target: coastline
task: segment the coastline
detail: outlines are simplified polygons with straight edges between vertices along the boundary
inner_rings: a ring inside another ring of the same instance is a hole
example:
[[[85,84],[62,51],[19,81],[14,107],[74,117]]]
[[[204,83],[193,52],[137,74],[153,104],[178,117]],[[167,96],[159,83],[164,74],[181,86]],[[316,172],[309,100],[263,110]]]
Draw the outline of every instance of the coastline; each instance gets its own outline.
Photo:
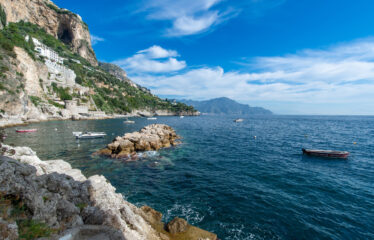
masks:
[[[127,114],[118,114],[98,116],[88,116],[90,117],[80,115],[79,117],[75,115],[67,117],[54,117],[35,119],[27,119],[23,116],[9,116],[0,114],[0,128],[6,128],[18,126],[26,126],[33,123],[37,123],[49,121],[62,121],[69,120],[73,121],[92,120],[97,120],[114,119],[118,118],[141,117],[164,116],[200,116],[200,112],[188,112],[176,113],[165,111],[157,111],[153,112],[145,111],[137,111]]]
[[[28,147],[13,147],[6,145],[2,145],[6,150],[0,158],[0,182],[5,183],[0,185],[1,196],[10,197],[18,196],[18,199],[33,213],[27,217],[33,221],[45,224],[48,228],[53,229],[52,234],[47,236],[53,239],[79,239],[86,236],[93,237],[101,237],[106,234],[105,239],[163,240],[192,239],[217,240],[217,235],[188,224],[184,219],[176,217],[167,224],[162,222],[162,214],[148,206],[138,207],[126,201],[122,195],[116,192],[116,190],[104,176],[98,175],[87,177],[83,175],[79,169],[72,168],[70,164],[63,160],[50,160],[46,161],[40,160],[34,151]],[[1,223],[5,233],[13,234],[14,239],[18,238],[18,231],[13,231],[22,227],[12,218],[4,218]],[[16,207],[9,205],[9,209]]]

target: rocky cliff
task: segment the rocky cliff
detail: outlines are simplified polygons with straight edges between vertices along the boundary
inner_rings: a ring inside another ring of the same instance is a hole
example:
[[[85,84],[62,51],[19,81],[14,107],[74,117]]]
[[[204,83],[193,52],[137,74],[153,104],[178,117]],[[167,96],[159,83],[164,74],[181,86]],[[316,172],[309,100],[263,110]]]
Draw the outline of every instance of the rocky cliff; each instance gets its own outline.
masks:
[[[91,45],[90,34],[87,25],[82,20],[80,16],[65,9],[61,9],[52,2],[48,0],[0,0],[0,3],[5,12],[7,22],[20,22],[18,21],[30,22],[38,25],[44,29],[49,34],[60,40],[71,47],[72,51],[78,54],[89,61],[94,66],[98,65],[95,54]]]
[[[51,239],[98,239],[105,240],[109,239],[138,240],[217,240],[217,235],[190,225],[184,220],[179,218],[174,219],[166,225],[161,222],[162,214],[147,206],[139,208],[124,200],[123,196],[115,192],[115,188],[109,183],[105,177],[96,175],[86,178],[79,170],[71,168],[70,164],[62,160],[41,161],[31,149],[26,147],[13,147],[2,145],[2,152],[4,156],[0,156],[0,239],[34,239],[44,237]]]

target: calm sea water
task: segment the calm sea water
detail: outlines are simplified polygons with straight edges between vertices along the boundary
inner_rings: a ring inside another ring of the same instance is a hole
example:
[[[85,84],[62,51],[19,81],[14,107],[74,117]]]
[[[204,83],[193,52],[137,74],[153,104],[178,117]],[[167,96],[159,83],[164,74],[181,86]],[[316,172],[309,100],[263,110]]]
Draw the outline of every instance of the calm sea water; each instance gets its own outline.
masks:
[[[185,218],[191,223],[205,229],[216,233],[222,239],[374,239],[374,117],[281,116],[257,117],[247,118],[241,123],[233,123],[234,116],[203,116],[179,118],[173,117],[158,118],[157,123],[165,123],[176,129],[177,133],[183,137],[183,144],[174,148],[166,149],[135,162],[127,162],[99,157],[91,157],[92,153],[108,144],[115,136],[138,130],[142,127],[153,122],[137,117],[135,125],[125,125],[121,119],[94,121],[56,121],[29,125],[40,130],[36,133],[16,134],[13,128],[7,129],[8,137],[5,143],[32,147],[42,159],[64,159],[83,171],[86,176],[101,174],[107,177],[125,198],[139,206],[146,204],[162,212],[166,222],[177,216]],[[344,150],[351,151],[351,157],[347,160],[330,160],[303,156],[300,151],[302,147]],[[72,135],[72,131],[104,131],[109,135],[103,139],[76,141]]]

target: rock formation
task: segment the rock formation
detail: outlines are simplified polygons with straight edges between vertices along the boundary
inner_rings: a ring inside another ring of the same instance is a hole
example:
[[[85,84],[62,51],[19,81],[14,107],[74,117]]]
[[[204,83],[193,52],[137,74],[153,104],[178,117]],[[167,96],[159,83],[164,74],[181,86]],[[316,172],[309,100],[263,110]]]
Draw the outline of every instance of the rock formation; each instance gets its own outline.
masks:
[[[87,25],[82,20],[80,16],[65,9],[61,9],[55,5],[52,1],[48,0],[1,0],[0,3],[5,11],[7,22],[17,22],[21,21],[30,22],[39,25],[49,33],[70,46],[72,50],[90,62],[94,66],[98,65],[95,54],[91,45],[90,34]]]
[[[176,145],[179,143],[178,139],[180,138],[176,133],[171,127],[164,124],[153,124],[145,127],[138,132],[127,133],[122,137],[119,136],[114,139],[112,143],[108,144],[107,147],[99,151],[98,154],[109,156],[113,158],[134,158],[136,153],[142,151],[154,151],[159,149]]]
[[[18,147],[2,146],[4,156],[0,156],[0,201],[5,204],[0,204],[0,209],[3,214],[0,219],[0,236],[10,239],[17,239],[22,221],[31,221],[45,225],[45,229],[49,229],[47,237],[51,239],[109,239],[150,240],[197,239],[217,240],[216,235],[190,225],[179,218],[170,222],[167,229],[161,221],[162,214],[147,206],[139,208],[124,200],[123,196],[115,192],[115,188],[102,176],[97,175],[86,178],[79,170],[71,168],[70,164],[62,160],[41,161],[31,149],[26,147]]]
[[[79,16],[65,9],[60,9],[51,0],[0,0],[0,33],[2,40],[0,48],[0,127],[16,125],[25,123],[49,120],[86,119],[100,119],[126,115],[139,116],[138,111],[145,112],[151,115],[193,115],[197,113],[192,107],[163,100],[154,95],[147,89],[136,84],[126,77],[126,73],[118,67],[111,64],[103,64],[99,67],[94,53],[91,47],[89,30],[86,25]],[[71,101],[68,105],[67,101]]]

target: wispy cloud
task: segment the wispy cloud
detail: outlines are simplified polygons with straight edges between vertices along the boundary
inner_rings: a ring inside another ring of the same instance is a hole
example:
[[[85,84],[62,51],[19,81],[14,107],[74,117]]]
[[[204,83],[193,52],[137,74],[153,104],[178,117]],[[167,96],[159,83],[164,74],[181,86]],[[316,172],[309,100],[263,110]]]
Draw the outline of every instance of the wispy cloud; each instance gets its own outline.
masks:
[[[95,45],[100,42],[105,41],[105,39],[92,34],[91,35],[91,44],[94,45]]]
[[[165,20],[171,22],[171,26],[166,30],[166,36],[181,36],[192,35],[204,32],[236,15],[237,12],[233,10],[233,8],[223,8],[219,9],[217,6],[223,0],[181,0],[177,1],[169,0],[161,0],[157,1],[146,1],[145,8],[142,10],[148,12],[148,19],[157,20]]]
[[[151,74],[143,71],[130,75],[134,80],[152,89],[157,94],[165,96],[179,96],[179,98],[204,99],[223,96],[230,97],[243,102],[258,102],[287,103],[289,107],[295,104],[319,105],[326,109],[330,105],[338,105],[344,110],[344,104],[369,105],[374,108],[374,39],[365,39],[331,47],[327,49],[304,50],[297,53],[283,56],[265,57],[259,57],[251,60],[243,71],[232,71],[226,72],[220,66],[212,67],[188,68],[170,75]],[[309,113],[306,108],[303,113]]]
[[[165,49],[159,46],[155,45],[147,49],[139,51],[134,55],[128,58],[123,59],[115,61],[114,63],[120,66],[130,73],[140,74],[143,73],[163,73],[177,71],[182,69],[186,67],[186,62],[177,60],[175,57],[180,56],[176,51],[172,50]]]

